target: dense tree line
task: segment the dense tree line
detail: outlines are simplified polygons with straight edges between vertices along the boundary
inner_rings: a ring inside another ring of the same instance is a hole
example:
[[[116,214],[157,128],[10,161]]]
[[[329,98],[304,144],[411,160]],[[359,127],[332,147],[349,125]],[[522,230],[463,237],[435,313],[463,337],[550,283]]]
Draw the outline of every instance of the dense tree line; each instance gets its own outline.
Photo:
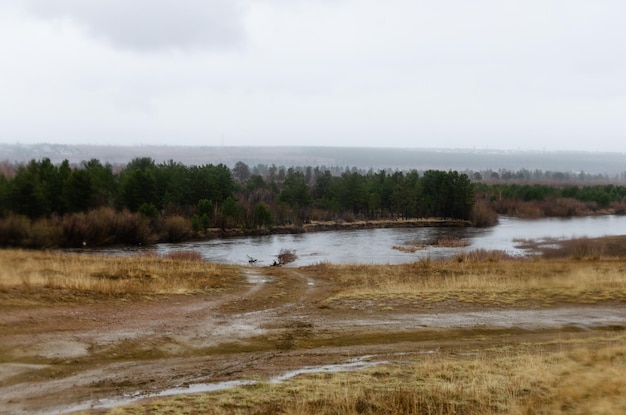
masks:
[[[72,167],[67,161],[55,166],[47,158],[21,165],[9,176],[0,173],[0,218],[4,225],[0,244],[17,244],[20,239],[41,237],[18,229],[28,223],[62,244],[76,245],[87,240],[97,239],[96,243],[150,242],[156,240],[181,240],[193,234],[200,235],[208,228],[229,228],[252,229],[286,225],[299,225],[312,220],[398,219],[429,217],[469,219],[474,201],[474,188],[468,176],[453,171],[399,172],[377,171],[364,172],[346,168],[342,172],[318,167],[288,168],[272,166],[252,169],[240,162],[231,169],[222,164],[215,165],[187,166],[172,161],[158,164],[150,158],[139,158],[120,169],[94,159]],[[115,238],[107,234],[107,226],[116,233]]]
[[[582,184],[586,183],[591,184],[605,184],[622,182],[626,180],[626,172],[610,178],[607,174],[602,174],[598,173],[594,174],[582,171],[578,172],[566,172],[545,170],[537,169],[533,170],[523,169],[516,170],[504,169],[495,170],[487,169],[489,170],[471,171],[466,172],[475,182],[492,183],[542,183],[558,185],[567,184]]]

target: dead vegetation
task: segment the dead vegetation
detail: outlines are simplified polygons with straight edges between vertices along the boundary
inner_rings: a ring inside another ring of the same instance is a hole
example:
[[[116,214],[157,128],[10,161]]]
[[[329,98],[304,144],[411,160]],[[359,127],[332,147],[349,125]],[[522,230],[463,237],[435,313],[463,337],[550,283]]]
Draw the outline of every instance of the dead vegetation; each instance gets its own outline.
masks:
[[[281,249],[280,253],[276,256],[276,260],[273,265],[278,266],[280,266],[288,264],[293,262],[297,260],[297,258],[296,251],[294,250],[285,249]]]

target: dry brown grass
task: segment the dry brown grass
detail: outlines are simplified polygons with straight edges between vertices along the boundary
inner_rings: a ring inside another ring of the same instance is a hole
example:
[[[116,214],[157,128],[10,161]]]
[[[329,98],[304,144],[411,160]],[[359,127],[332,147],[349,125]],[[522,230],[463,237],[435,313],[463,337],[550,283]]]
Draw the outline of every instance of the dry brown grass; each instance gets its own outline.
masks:
[[[238,269],[234,267],[201,261],[198,256],[188,253],[179,257],[173,256],[162,258],[148,255],[125,257],[117,257],[72,253],[16,250],[0,250],[0,296],[4,297],[2,301],[4,306],[27,299],[32,302],[49,300],[70,302],[105,296],[123,296],[128,297],[161,294],[185,294],[226,289],[236,281],[239,275]],[[42,291],[50,294],[42,296]],[[37,292],[38,296],[30,294]]]
[[[163,257],[167,259],[185,261],[202,261],[203,257],[201,253],[196,251],[186,250],[182,250],[180,251],[172,251],[167,253]]]
[[[331,281],[338,286],[337,293],[320,304],[325,307],[355,307],[360,302],[373,302],[420,307],[427,307],[435,303],[450,302],[480,306],[547,306],[559,303],[597,303],[607,301],[626,301],[626,263],[617,259],[609,259],[589,261],[584,260],[506,259],[494,254],[490,256],[484,254],[475,256],[468,255],[448,261],[440,262],[426,260],[411,264],[388,266],[340,265],[321,264],[307,268],[312,272]]]
[[[608,333],[594,338],[543,344],[526,344],[513,348],[509,345],[469,351],[463,354],[436,353],[408,355],[400,362],[389,363],[356,373],[314,374],[301,376],[280,384],[263,383],[207,394],[181,396],[113,409],[109,413],[114,415],[207,413],[223,415],[230,414],[446,414],[613,414],[626,413],[626,336],[622,333]]]
[[[373,301],[391,306],[428,307],[442,302],[481,306],[546,306],[562,303],[596,303],[610,301],[626,302],[626,263],[619,259],[599,259],[595,260],[575,259],[538,259],[516,260],[492,253],[464,254],[452,260],[441,262],[426,260],[410,264],[388,266],[342,265],[319,264],[304,269],[329,282],[335,287],[331,296],[321,301],[320,305],[327,308],[340,308]],[[24,293],[28,290],[65,290],[68,294],[64,297],[68,302],[79,293],[84,297],[89,295],[132,296],[156,294],[185,294],[210,290],[222,290],[232,285],[240,273],[236,267],[204,262],[197,254],[190,252],[163,258],[150,256],[114,257],[80,254],[15,250],[0,250],[0,296],[4,292],[5,305],[20,298],[19,292]]]

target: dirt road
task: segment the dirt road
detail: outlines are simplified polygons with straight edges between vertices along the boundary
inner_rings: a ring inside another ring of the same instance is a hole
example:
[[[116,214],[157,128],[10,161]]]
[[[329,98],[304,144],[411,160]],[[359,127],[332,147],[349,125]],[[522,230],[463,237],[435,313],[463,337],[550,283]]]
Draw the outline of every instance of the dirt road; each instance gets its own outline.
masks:
[[[617,305],[562,307],[534,309],[484,309],[460,310],[452,305],[426,309],[374,306],[365,302],[332,308],[321,305],[334,289],[329,282],[294,268],[277,269],[272,275],[266,269],[246,268],[240,290],[200,295],[157,297],[131,302],[109,300],[98,304],[8,309],[0,315],[0,413],[56,413],[109,407],[154,395],[192,392],[234,385],[254,379],[279,380],[304,371],[321,370],[355,370],[375,362],[395,360],[402,353],[460,352],[495,342],[541,339],[557,336],[581,335],[590,330],[602,327],[623,327],[626,323],[626,309]]]

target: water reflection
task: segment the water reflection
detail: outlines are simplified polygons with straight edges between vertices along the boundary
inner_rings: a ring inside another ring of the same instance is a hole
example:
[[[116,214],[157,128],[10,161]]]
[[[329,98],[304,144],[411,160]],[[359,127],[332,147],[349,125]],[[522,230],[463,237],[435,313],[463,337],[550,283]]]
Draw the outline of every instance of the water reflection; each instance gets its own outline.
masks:
[[[200,252],[206,260],[225,263],[247,264],[248,256],[258,259],[257,265],[270,265],[281,249],[297,250],[298,259],[292,266],[301,266],[324,262],[337,263],[392,264],[411,262],[426,258],[436,259],[451,257],[462,251],[480,249],[501,250],[513,255],[527,255],[525,251],[518,247],[518,240],[563,239],[579,237],[596,237],[608,235],[626,235],[626,216],[601,216],[579,218],[527,220],[503,217],[497,226],[485,229],[473,228],[432,228],[386,229],[323,232],[292,235],[274,235],[214,240],[199,242],[171,244],[160,244],[146,249],[161,255],[173,250],[192,250]],[[428,247],[411,253],[394,250],[392,246],[405,245],[427,245],[432,241],[445,237],[465,239],[470,244],[463,248]],[[108,250],[109,253],[122,253],[114,250]]]

